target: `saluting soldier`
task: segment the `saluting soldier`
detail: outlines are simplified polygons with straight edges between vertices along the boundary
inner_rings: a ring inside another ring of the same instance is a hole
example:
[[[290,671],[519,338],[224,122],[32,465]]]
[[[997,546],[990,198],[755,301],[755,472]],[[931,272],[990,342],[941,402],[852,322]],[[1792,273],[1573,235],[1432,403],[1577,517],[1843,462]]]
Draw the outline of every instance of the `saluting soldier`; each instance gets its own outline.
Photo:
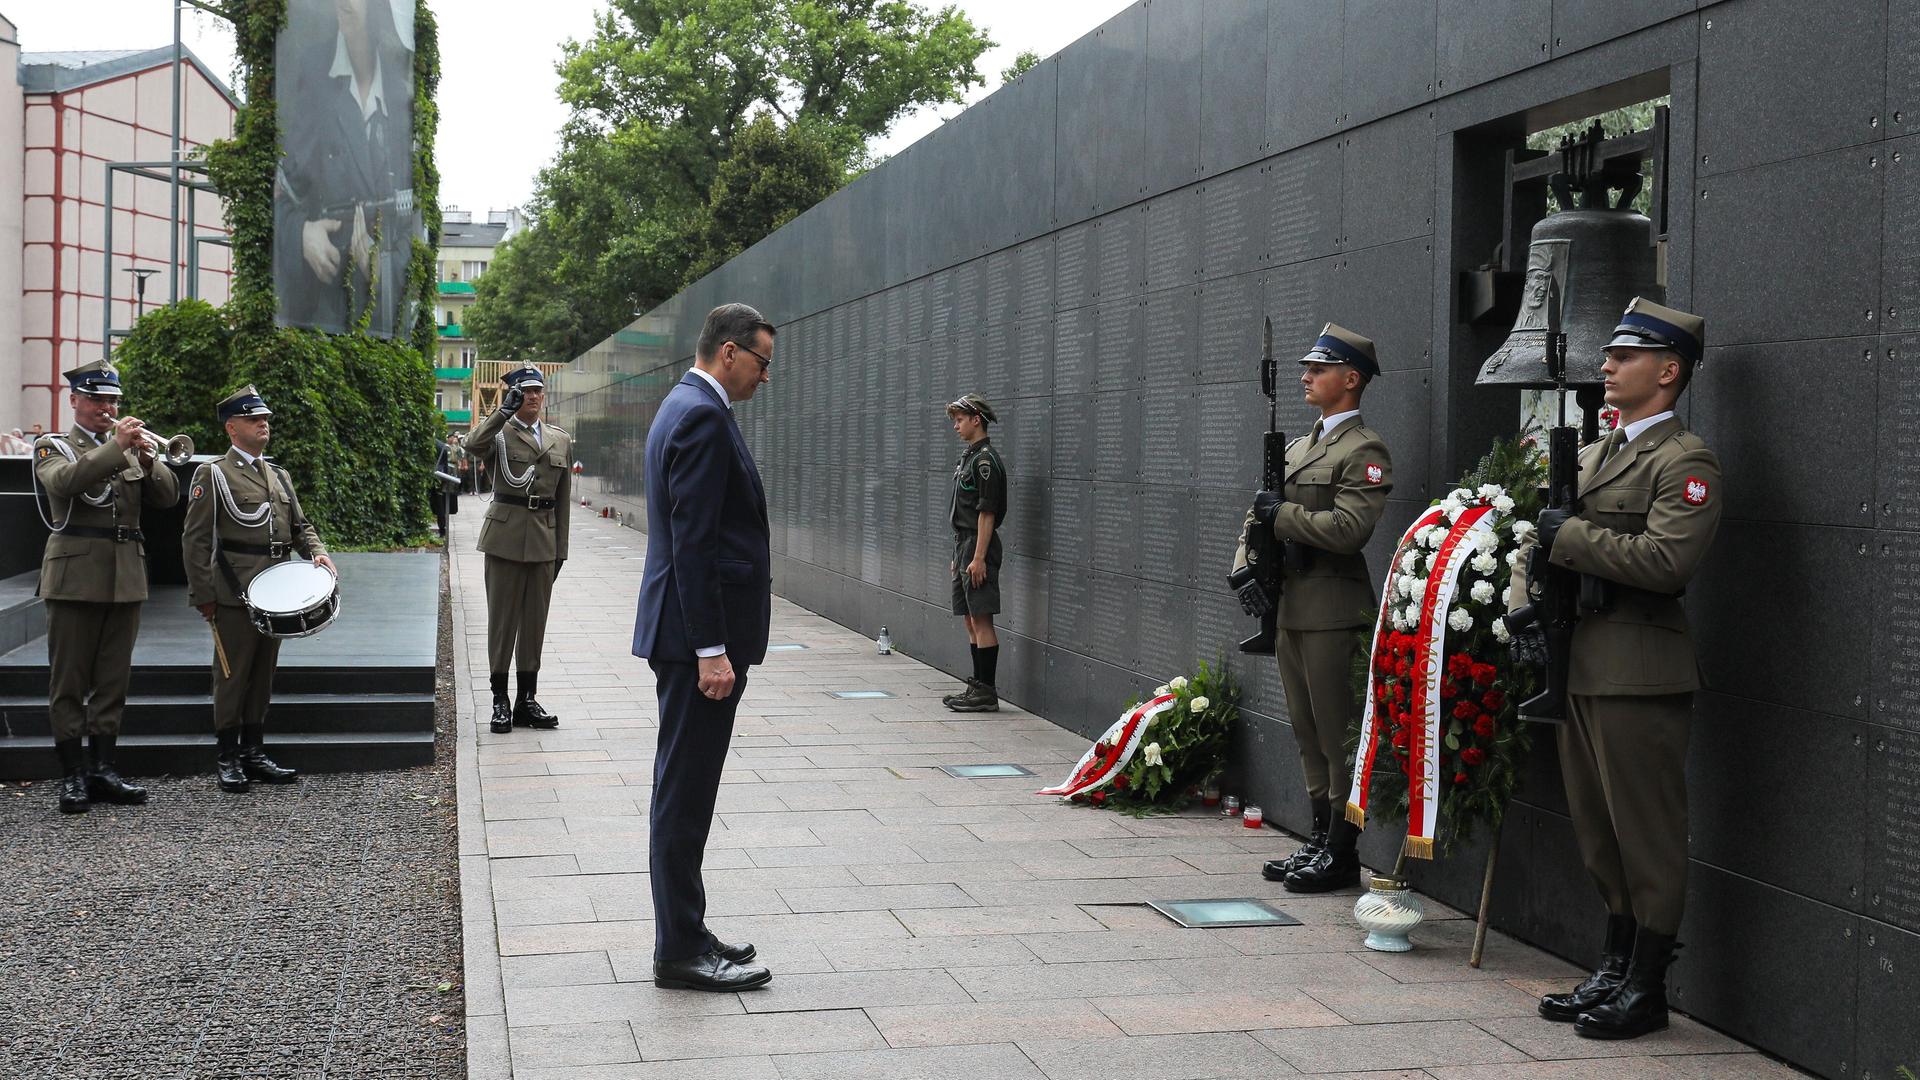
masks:
[[[1704,319],[1636,297],[1621,317],[1601,368],[1606,402],[1620,411],[1618,427],[1580,453],[1577,511],[1546,509],[1538,518],[1538,557],[1583,576],[1582,609],[1571,643],[1567,721],[1559,730],[1559,753],[1570,812],[1582,859],[1610,911],[1600,967],[1570,993],[1543,996],[1538,1011],[1549,1020],[1574,1022],[1578,1035],[1606,1039],[1632,1038],[1668,1026],[1665,973],[1673,958],[1686,894],[1688,824],[1684,771],[1693,693],[1699,686],[1695,653],[1680,597],[1715,537],[1721,512],[1720,469],[1715,454],[1675,416],[1674,407],[1702,354]],[[1529,581],[1522,563],[1509,600],[1516,607],[1525,602]]]
[[[558,718],[539,704],[535,696],[553,584],[568,554],[572,439],[566,431],[541,419],[545,388],[541,370],[531,365],[506,373],[502,406],[470,430],[466,448],[491,476],[493,497],[480,532],[479,547],[485,557],[485,582],[488,610],[488,647],[493,705],[490,729],[496,733],[509,733],[515,725],[543,729],[557,728]],[[511,709],[507,697],[508,665],[515,665],[517,687]]]
[[[1004,524],[1008,506],[1006,468],[996,449],[991,445],[987,426],[998,420],[991,406],[977,394],[967,393],[946,407],[954,432],[965,445],[955,467],[949,517],[954,536],[954,556],[950,563],[953,614],[963,618],[968,632],[973,671],[961,692],[943,697],[943,704],[955,712],[997,712],[997,674],[998,640],[992,617],[1000,611],[1000,572],[1003,556],[999,530]]]
[[[223,457],[201,465],[194,473],[182,539],[190,602],[212,626],[216,651],[213,664],[213,717],[218,746],[218,783],[223,790],[237,794],[250,790],[250,781],[285,785],[298,779],[296,771],[276,764],[264,752],[264,727],[281,641],[258,632],[245,605],[246,590],[257,574],[297,553],[337,574],[314,525],[305,516],[286,470],[266,459],[272,412],[251,384],[226,397],[216,411],[232,445]]]
[[[124,782],[113,766],[114,752],[123,716],[142,603],[149,596],[141,517],[142,507],[167,508],[178,502],[178,481],[171,469],[157,458],[140,420],[128,417],[115,421],[122,390],[116,370],[102,359],[66,372],[75,422],[70,433],[39,436],[34,445],[34,480],[48,498],[43,510],[52,529],[44,551],[38,591],[46,606],[50,680],[49,718],[63,774],[58,806],[63,813],[84,813],[93,799],[127,806],[147,802],[147,790]],[[82,735],[91,735],[91,770],[82,756]]]
[[[1329,322],[1300,362],[1304,402],[1321,413],[1310,434],[1295,440],[1286,451],[1282,491],[1259,491],[1246,523],[1270,529],[1284,555],[1284,586],[1278,601],[1275,654],[1309,796],[1312,823],[1308,841],[1293,856],[1264,864],[1263,876],[1294,892],[1320,893],[1354,885],[1359,881],[1358,827],[1342,814],[1352,784],[1344,753],[1348,729],[1359,708],[1352,686],[1353,662],[1362,645],[1354,630],[1373,626],[1379,603],[1363,551],[1383,513],[1392,484],[1392,462],[1384,441],[1360,416],[1361,397],[1380,370],[1373,341]],[[1240,590],[1241,605],[1252,615],[1264,615],[1269,600],[1255,581]],[[1244,541],[1234,560],[1236,574],[1247,560]]]

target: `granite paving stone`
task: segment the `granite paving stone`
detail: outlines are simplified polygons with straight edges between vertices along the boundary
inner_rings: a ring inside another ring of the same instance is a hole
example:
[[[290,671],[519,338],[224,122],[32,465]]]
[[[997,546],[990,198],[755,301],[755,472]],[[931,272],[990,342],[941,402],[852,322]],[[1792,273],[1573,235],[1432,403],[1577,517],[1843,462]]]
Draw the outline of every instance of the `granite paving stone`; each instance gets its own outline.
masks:
[[[773,1059],[782,1080],[997,1080],[1049,1080],[1018,1047],[1009,1044],[986,1044],[970,1046],[948,1046],[787,1055]]]
[[[1124,1041],[1124,1075],[1130,1080],[1254,1080],[1293,1075],[1298,1071],[1245,1032],[1135,1036]],[[1113,1042],[1099,1039],[1042,1039],[1022,1041],[1019,1046],[1050,1080],[1109,1080],[1116,1075]]]
[[[1302,991],[1280,988],[1253,994],[1211,992],[1125,997],[1096,997],[1092,1002],[1128,1035],[1146,1035],[1344,1025],[1345,1021]]]
[[[1253,1032],[1253,1037],[1304,1073],[1350,1070],[1360,1065],[1368,1069],[1403,1069],[1435,1066],[1525,1061],[1528,1056],[1464,1020],[1447,1022],[1383,1024]]]

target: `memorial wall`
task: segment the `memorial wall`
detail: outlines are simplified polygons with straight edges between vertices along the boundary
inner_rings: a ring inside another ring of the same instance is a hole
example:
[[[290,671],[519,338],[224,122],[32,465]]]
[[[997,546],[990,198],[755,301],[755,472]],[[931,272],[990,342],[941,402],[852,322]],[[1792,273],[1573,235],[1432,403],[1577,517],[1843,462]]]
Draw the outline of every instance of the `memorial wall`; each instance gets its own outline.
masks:
[[[1396,488],[1368,556],[1377,579],[1393,537],[1520,416],[1516,390],[1474,387],[1474,374],[1508,327],[1462,320],[1462,274],[1510,251],[1505,160],[1532,132],[1637,102],[1669,98],[1662,258],[1669,302],[1707,318],[1708,354],[1680,408],[1725,464],[1726,521],[1687,601],[1710,690],[1699,694],[1690,749],[1692,891],[1673,983],[1677,1008],[1826,1077],[1888,1077],[1920,1056],[1920,334],[1920,0],[1291,0],[1142,0],[592,350],[554,383],[555,418],[579,437],[583,494],[644,526],[640,454],[652,410],[689,364],[704,312],[723,300],[752,302],[780,327],[771,381],[739,414],[770,496],[776,591],[795,602],[954,673],[966,670],[965,636],[948,610],[948,480],[959,449],[942,406],[966,390],[983,394],[1001,416],[991,433],[1011,473],[999,670],[1002,696],[1081,734],[1102,730],[1130,694],[1221,656],[1245,686],[1238,790],[1296,832],[1307,814],[1286,708],[1271,660],[1232,652],[1251,627],[1224,584],[1239,521],[1256,485],[1267,404],[1256,383],[1263,316],[1288,361],[1331,319],[1375,339],[1384,371],[1365,397],[1365,416],[1394,452]],[[1494,925],[1585,964],[1595,960],[1604,913],[1578,861],[1550,738],[1544,730],[1501,838]],[[1478,897],[1484,846],[1415,870],[1421,888],[1463,909]],[[1376,827],[1361,845],[1370,865],[1389,865],[1400,833]],[[1313,416],[1283,397],[1282,427],[1304,433]]]

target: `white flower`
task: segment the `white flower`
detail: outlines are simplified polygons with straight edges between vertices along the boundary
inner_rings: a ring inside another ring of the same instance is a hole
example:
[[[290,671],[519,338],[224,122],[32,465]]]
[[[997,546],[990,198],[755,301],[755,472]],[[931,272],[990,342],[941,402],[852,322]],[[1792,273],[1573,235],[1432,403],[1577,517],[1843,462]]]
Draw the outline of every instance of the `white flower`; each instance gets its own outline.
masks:
[[[1486,604],[1494,598],[1495,592],[1494,587],[1491,582],[1485,580],[1475,581],[1470,591],[1471,599],[1477,603]]]
[[[1495,500],[1503,496],[1506,491],[1498,484],[1487,483],[1480,486],[1477,490],[1477,496],[1483,500]]]
[[[1424,578],[1414,578],[1411,583],[1409,595],[1415,600],[1414,606],[1410,606],[1410,612],[1415,611],[1420,598],[1424,597],[1428,584],[1428,580]]]
[[[1471,629],[1473,622],[1473,618],[1470,612],[1464,607],[1455,606],[1449,615],[1448,624],[1454,630],[1464,632]]]
[[[1210,699],[1204,696],[1199,696],[1192,699],[1189,703],[1190,711],[1195,714],[1202,714],[1210,705]]]
[[[1187,678],[1183,676],[1177,676],[1168,681],[1167,687],[1173,691],[1178,691],[1188,686],[1189,682]]]
[[[1496,511],[1501,514],[1511,513],[1515,506],[1514,499],[1504,494],[1499,494],[1492,499],[1492,505]]]
[[[1534,528],[1533,523],[1523,520],[1514,521],[1512,528],[1513,534],[1516,540],[1522,540],[1532,532]]]
[[[1450,501],[1464,503],[1474,499],[1474,494],[1471,490],[1464,488],[1456,488],[1446,497]]]
[[[1402,572],[1406,574],[1412,574],[1416,572],[1419,559],[1418,552],[1408,551],[1403,557],[1399,564]]]
[[[1157,766],[1163,764],[1162,749],[1159,743],[1155,742],[1146,745],[1142,752],[1144,763],[1150,766]]]
[[[1512,636],[1507,626],[1504,618],[1496,618],[1492,624],[1492,633],[1498,642],[1507,643],[1512,640]]]
[[[1493,555],[1483,552],[1473,558],[1471,565],[1475,572],[1485,575],[1492,575],[1498,569],[1498,562]]]
[[[1506,560],[1510,568],[1516,570],[1518,569],[1522,560],[1523,551],[1517,548],[1508,553]]]
[[[1498,549],[1499,543],[1498,535],[1490,529],[1475,528],[1469,535],[1469,545],[1478,552],[1490,552]]]
[[[1436,525],[1427,527],[1423,532],[1420,541],[1426,547],[1437,550],[1441,545],[1448,531]]]
[[[1390,617],[1391,624],[1395,630],[1403,632],[1410,629],[1405,620],[1401,609],[1397,607],[1392,609]]]
[[[1395,577],[1395,591],[1400,598],[1409,598],[1412,594],[1412,579],[1404,575]]]
[[[1153,696],[1155,697],[1164,696],[1170,693],[1171,689],[1169,685],[1161,685],[1155,689]]]

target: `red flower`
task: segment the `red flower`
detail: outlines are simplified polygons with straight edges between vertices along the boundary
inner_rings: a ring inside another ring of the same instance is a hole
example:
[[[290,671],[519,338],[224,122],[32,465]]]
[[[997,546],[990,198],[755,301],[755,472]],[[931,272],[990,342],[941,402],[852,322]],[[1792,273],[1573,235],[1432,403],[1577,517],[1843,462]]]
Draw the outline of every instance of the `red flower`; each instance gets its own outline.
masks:
[[[1478,710],[1472,701],[1462,700],[1455,704],[1452,711],[1453,717],[1464,721],[1472,719]]]
[[[1487,663],[1473,663],[1472,668],[1472,680],[1481,687],[1491,687],[1497,676],[1497,670],[1494,665]]]
[[[1126,790],[1130,783],[1129,777],[1123,773],[1116,776],[1113,785],[1117,790]]]
[[[1465,653],[1457,653],[1448,658],[1446,665],[1446,672],[1449,678],[1459,680],[1464,680],[1473,676],[1474,664],[1470,656]]]
[[[1460,759],[1465,765],[1474,766],[1482,764],[1485,760],[1485,752],[1476,747],[1469,747],[1460,752]]]
[[[1407,729],[1403,727],[1395,732],[1392,738],[1392,745],[1396,747],[1403,748],[1408,746],[1409,734]]]
[[[1491,712],[1497,712],[1501,710],[1506,702],[1503,692],[1497,689],[1490,689],[1482,697],[1482,705]]]
[[[1443,702],[1450,700],[1456,697],[1458,693],[1458,688],[1456,683],[1450,680],[1443,682],[1441,689],[1441,697]]]
[[[1108,794],[1104,791],[1094,791],[1089,796],[1091,801],[1097,804],[1104,803]]]
[[[1475,735],[1484,738],[1493,735],[1495,730],[1495,723],[1493,717],[1482,713],[1474,722],[1473,728]]]
[[[1466,783],[1469,778],[1467,773],[1463,772],[1456,772],[1453,778],[1453,782],[1457,785]]]

